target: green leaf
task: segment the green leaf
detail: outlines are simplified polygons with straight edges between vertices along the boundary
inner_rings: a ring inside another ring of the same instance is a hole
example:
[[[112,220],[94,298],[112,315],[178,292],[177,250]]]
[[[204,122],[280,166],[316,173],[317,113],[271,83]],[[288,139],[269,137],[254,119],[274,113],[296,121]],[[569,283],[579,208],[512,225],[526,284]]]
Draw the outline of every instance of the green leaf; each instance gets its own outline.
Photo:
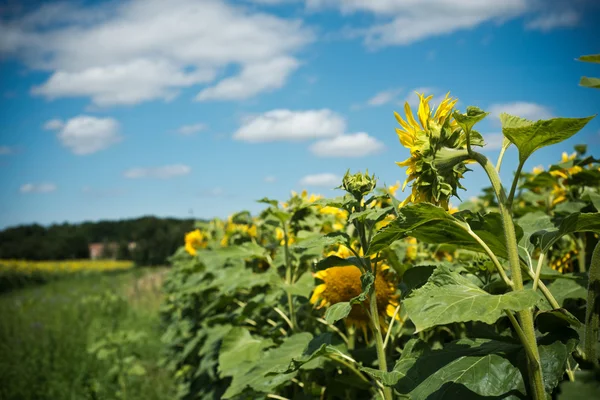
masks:
[[[597,397],[600,392],[600,380],[595,372],[590,370],[584,371],[580,370],[575,372],[575,382],[565,381],[560,385],[560,392],[557,398],[559,400],[589,400]]]
[[[268,393],[273,391],[279,386],[283,384],[289,383],[296,373],[268,375],[271,370],[286,368],[294,357],[299,357],[313,337],[310,333],[299,333],[286,338],[282,344],[278,347],[261,354],[260,359],[256,362],[245,372],[234,375],[231,384],[221,398],[228,399],[241,394],[248,387],[262,393]]]
[[[141,364],[137,363],[136,362],[127,372],[127,374],[133,376],[143,376],[146,374],[146,370]]]
[[[403,301],[408,315],[414,323],[417,332],[439,325],[443,325],[456,322],[481,321],[488,324],[492,324],[505,315],[504,310],[519,311],[527,309],[537,304],[541,299],[540,295],[532,290],[522,290],[509,292],[501,295],[493,295],[486,292],[466,278],[444,266],[440,264],[426,284],[413,292],[411,296]]]
[[[595,88],[600,89],[600,78],[588,77],[581,77],[579,85],[581,86],[591,88]]]
[[[407,287],[406,294],[407,295],[413,290],[425,285],[437,267],[433,265],[419,265],[408,269],[404,274],[403,281]]]
[[[506,355],[523,349],[519,344],[515,344],[487,339],[462,339],[444,346],[441,350],[402,354],[402,358],[397,362],[392,372],[400,376],[405,375],[396,383],[395,388],[399,393],[410,395],[410,399],[423,399],[434,400],[463,398],[472,399],[479,398],[474,395],[495,397],[505,399],[517,399],[523,396],[524,392],[520,392],[516,389],[524,386],[523,378],[519,370]]]
[[[314,278],[310,272],[304,272],[296,282],[290,285],[282,281],[282,286],[285,291],[290,293],[290,294],[306,298],[308,299],[314,287]]]
[[[591,232],[600,233],[600,213],[576,213],[570,215],[563,220],[558,228],[549,229],[545,229],[537,232],[532,235],[532,241],[541,248],[543,252],[547,252],[554,243],[559,240],[562,236],[576,232]]]
[[[400,216],[374,236],[369,247],[369,254],[374,254],[380,251],[395,241],[407,236],[412,236],[421,241],[438,245],[443,243],[455,245],[460,248],[485,253],[484,249],[469,233],[469,229],[479,236],[498,257],[508,258],[500,215],[496,213],[489,213],[484,216],[466,210],[452,215],[440,207],[427,203],[419,203],[403,207],[400,211]],[[516,226],[517,239],[521,238],[523,234],[521,228]]]
[[[240,327],[234,327],[227,333],[223,339],[219,356],[219,370],[222,377],[245,373],[253,367],[255,362],[261,358],[265,349],[274,345],[272,339],[257,338],[253,337],[247,329]]]
[[[372,208],[350,214],[348,218],[348,222],[353,222],[351,221],[357,220],[361,222],[368,222],[373,223],[377,222],[381,220],[393,210],[393,207],[389,207],[381,208]]]
[[[541,211],[538,211],[526,214],[517,220],[518,225],[522,228],[524,233],[522,238],[519,241],[519,246],[527,250],[530,255],[534,252],[535,246],[530,242],[531,235],[538,231],[545,229],[549,229],[554,227],[550,217],[545,213]]]
[[[259,203],[263,203],[268,204],[272,206],[277,208],[279,203],[277,200],[266,198],[268,197],[265,197],[256,201]]]
[[[314,247],[318,247],[322,248],[337,244],[343,244],[350,248],[350,238],[347,233],[343,232],[332,232],[325,235],[321,235],[304,240],[293,245],[292,248],[305,249],[310,249]]]
[[[587,55],[581,56],[577,59],[579,61],[595,63],[600,63],[600,54],[595,54],[591,55]]]
[[[332,334],[331,332],[326,332],[312,339],[300,356],[294,357],[286,368],[276,368],[270,371],[267,375],[280,374],[286,374],[297,371],[300,369],[305,369],[314,363],[311,362],[325,356],[336,355],[345,355],[343,342]]]
[[[247,242],[240,245],[221,248],[213,250],[202,250],[197,253],[199,258],[206,266],[210,266],[210,269],[224,265],[227,260],[234,259],[265,258],[267,254],[267,250],[254,242]]]
[[[317,262],[315,266],[315,270],[321,270],[333,267],[346,266],[352,265],[356,266],[360,268],[362,267],[361,261],[356,257],[342,258],[336,255],[332,255],[325,258]]]
[[[596,211],[600,211],[600,194],[597,193],[590,190],[591,189],[586,189],[583,194],[581,198],[583,200],[591,202],[596,210]]]
[[[469,106],[467,110],[466,114],[462,114],[457,111],[454,112],[453,115],[457,123],[462,127],[465,132],[471,132],[474,125],[486,117],[489,113],[482,110],[477,107]]]
[[[328,323],[332,324],[339,320],[347,317],[352,309],[350,302],[340,302],[333,305],[327,308],[325,315],[325,319]]]
[[[556,118],[534,122],[502,113],[501,120],[503,124],[502,129],[503,135],[518,147],[520,163],[524,163],[532,153],[541,148],[554,144],[559,143],[571,137],[584,127],[594,116],[583,118]]]
[[[536,317],[536,327],[543,333],[555,332],[561,329],[567,328],[572,326],[576,329],[582,327],[582,323],[572,314],[567,310],[563,308],[540,312]]]
[[[548,288],[553,295],[560,306],[564,306],[565,300],[568,299],[587,299],[587,282],[580,279],[579,280],[571,279],[557,279],[548,286]],[[565,278],[573,276],[569,274],[564,274]]]

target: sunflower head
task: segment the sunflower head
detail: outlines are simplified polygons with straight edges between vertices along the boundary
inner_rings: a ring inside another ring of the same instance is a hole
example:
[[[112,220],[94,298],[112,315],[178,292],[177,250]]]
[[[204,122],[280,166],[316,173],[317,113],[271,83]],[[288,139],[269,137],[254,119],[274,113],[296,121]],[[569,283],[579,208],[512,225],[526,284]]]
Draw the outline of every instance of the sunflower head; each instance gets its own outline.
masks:
[[[202,232],[198,229],[190,232],[185,235],[185,250],[191,255],[197,255],[197,249],[206,248],[208,244],[208,237]]]
[[[406,172],[408,176],[403,185],[403,191],[409,182],[412,182],[412,192],[402,204],[425,202],[436,204],[448,209],[449,200],[451,196],[458,196],[457,189],[463,187],[459,181],[468,170],[464,161],[456,161],[457,150],[465,150],[467,144],[466,135],[453,116],[453,108],[457,101],[447,94],[435,111],[430,105],[433,95],[426,97],[422,94],[418,94],[420,99],[416,120],[407,101],[404,108],[406,119],[394,112],[397,121],[401,127],[395,129],[402,145],[410,150],[410,158],[396,164],[407,168]],[[483,141],[480,134],[475,131],[471,131],[471,144],[482,145]],[[466,117],[472,117],[473,111],[482,111],[475,108],[468,108]]]
[[[320,308],[342,302],[347,302],[362,293],[361,272],[357,266],[346,266],[332,267],[315,273],[315,278],[324,281],[316,287],[311,297],[310,302]],[[377,273],[375,281],[375,291],[378,310],[383,321],[383,315],[393,316],[399,297],[396,293],[396,285],[388,266],[383,266]],[[350,324],[362,327],[366,326],[369,321],[369,315],[364,311],[370,307],[368,299],[364,304],[354,304],[347,320]]]

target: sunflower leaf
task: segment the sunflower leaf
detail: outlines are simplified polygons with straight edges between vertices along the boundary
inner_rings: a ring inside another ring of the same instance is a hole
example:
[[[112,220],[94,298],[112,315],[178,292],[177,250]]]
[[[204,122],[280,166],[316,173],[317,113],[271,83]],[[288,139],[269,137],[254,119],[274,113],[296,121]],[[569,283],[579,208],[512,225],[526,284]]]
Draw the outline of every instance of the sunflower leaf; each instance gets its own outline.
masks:
[[[576,60],[580,61],[594,63],[600,63],[600,54],[593,54],[591,55],[587,55],[581,56]]]
[[[327,310],[325,314],[325,319],[328,323],[332,324],[342,319],[347,317],[352,309],[350,302],[342,302],[331,305]]]
[[[556,118],[534,122],[504,113],[500,115],[503,135],[518,147],[520,163],[524,163],[536,150],[550,145],[559,143],[571,137],[583,128],[594,116],[583,118]]]
[[[532,307],[540,302],[541,298],[539,294],[530,289],[509,292],[501,295],[493,295],[486,292],[464,277],[444,265],[439,265],[426,284],[413,292],[411,296],[404,300],[405,307],[418,332],[439,325],[443,325],[457,322],[480,321],[488,324],[492,324],[505,315],[504,310],[519,311]]]
[[[453,114],[454,117],[459,126],[462,127],[465,132],[471,132],[474,125],[486,117],[489,113],[482,110],[477,107],[469,106],[465,114],[460,113],[456,110]]]
[[[591,88],[595,88],[600,89],[600,78],[590,77],[582,77],[580,80],[580,86]]]
[[[543,252],[547,252],[553,244],[557,242],[562,236],[577,232],[591,232],[600,233],[600,213],[575,213],[570,215],[563,220],[558,228],[545,229],[533,233],[531,237],[532,242],[541,247]]]

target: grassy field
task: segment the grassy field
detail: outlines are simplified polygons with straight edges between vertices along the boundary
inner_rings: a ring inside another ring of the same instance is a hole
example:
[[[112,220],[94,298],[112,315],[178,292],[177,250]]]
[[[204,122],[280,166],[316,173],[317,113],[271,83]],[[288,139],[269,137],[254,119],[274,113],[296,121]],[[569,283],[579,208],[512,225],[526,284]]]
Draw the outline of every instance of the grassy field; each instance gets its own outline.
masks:
[[[0,400],[123,399],[174,399],[174,387],[169,375],[160,365],[161,354],[159,308],[161,299],[160,284],[164,270],[156,269],[140,269],[125,272],[73,277],[39,286],[14,291],[0,295]]]

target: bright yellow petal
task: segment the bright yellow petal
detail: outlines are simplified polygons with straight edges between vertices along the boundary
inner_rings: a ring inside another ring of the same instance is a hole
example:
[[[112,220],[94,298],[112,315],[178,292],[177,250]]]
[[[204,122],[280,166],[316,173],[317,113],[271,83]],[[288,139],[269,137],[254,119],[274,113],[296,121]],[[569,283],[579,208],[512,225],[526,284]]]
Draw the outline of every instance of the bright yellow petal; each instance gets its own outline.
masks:
[[[422,97],[425,95],[417,93],[420,98],[420,101],[418,109],[418,117],[421,123],[423,130],[427,130],[429,117],[430,117],[430,112],[429,101],[434,97],[431,95],[426,98]]]
[[[325,284],[321,284],[316,287],[315,288],[311,297],[309,301],[310,301],[311,304],[315,304],[318,300],[319,299],[321,294],[326,290],[326,286]]]
[[[419,130],[419,126],[414,117],[412,111],[408,102],[406,102],[404,107],[408,122],[413,128],[414,131]]]

